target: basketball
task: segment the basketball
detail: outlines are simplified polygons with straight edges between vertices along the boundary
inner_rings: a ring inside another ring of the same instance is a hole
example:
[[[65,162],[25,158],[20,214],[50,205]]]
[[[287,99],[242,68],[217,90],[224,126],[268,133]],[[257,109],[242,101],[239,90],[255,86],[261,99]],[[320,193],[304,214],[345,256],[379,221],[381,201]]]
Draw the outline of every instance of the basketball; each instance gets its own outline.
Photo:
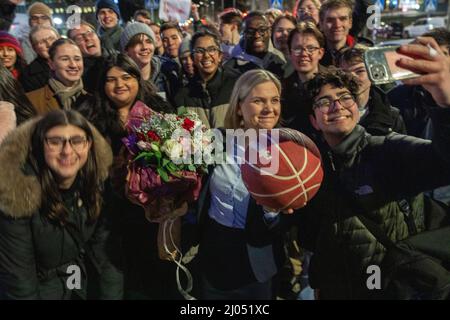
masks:
[[[258,204],[281,211],[288,208],[297,209],[305,206],[315,195],[319,190],[323,177],[320,152],[312,140],[300,132],[291,129],[273,129],[269,135],[269,142],[266,148],[251,146],[245,149],[245,159],[241,165],[241,172],[244,183],[249,192]],[[279,132],[278,139],[273,139],[275,130]],[[249,154],[253,153],[253,159]]]

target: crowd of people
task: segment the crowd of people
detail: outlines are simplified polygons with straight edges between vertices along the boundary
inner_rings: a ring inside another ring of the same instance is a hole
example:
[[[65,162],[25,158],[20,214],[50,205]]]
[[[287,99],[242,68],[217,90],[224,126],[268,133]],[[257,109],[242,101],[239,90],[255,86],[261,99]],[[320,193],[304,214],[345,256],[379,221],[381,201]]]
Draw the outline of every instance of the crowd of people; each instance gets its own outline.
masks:
[[[157,112],[176,113],[180,109],[194,111],[207,128],[244,129],[291,128],[308,135],[320,149],[325,178],[318,193],[303,209],[278,211],[257,204],[246,188],[238,164],[216,164],[205,177],[198,201],[187,204],[176,199],[157,199],[152,210],[182,210],[181,249],[191,257],[186,263],[193,276],[193,296],[200,299],[366,299],[374,296],[366,286],[368,265],[381,265],[388,249],[368,228],[361,215],[371,220],[395,243],[416,234],[449,225],[450,183],[450,31],[436,28],[398,50],[416,59],[401,59],[397,65],[420,74],[388,91],[370,82],[363,54],[373,43],[359,36],[366,21],[370,0],[298,0],[293,11],[242,12],[230,7],[218,15],[218,23],[200,16],[196,7],[192,6],[193,29],[182,29],[176,21],[156,23],[145,9],[138,6],[124,14],[113,0],[96,1],[97,26],[83,20],[63,36],[53,25],[51,8],[41,2],[33,2],[28,9],[30,31],[26,38],[15,38],[8,30],[17,0],[3,0],[0,12],[0,223],[0,299],[186,299],[174,262],[160,258],[160,224],[147,221],[144,209],[128,200],[125,194],[126,170],[123,139],[127,134],[126,125],[133,107],[139,100]],[[82,276],[80,286],[68,286],[70,265],[79,266]],[[444,213],[438,220],[429,218],[437,208]],[[450,234],[440,242],[450,243]]]

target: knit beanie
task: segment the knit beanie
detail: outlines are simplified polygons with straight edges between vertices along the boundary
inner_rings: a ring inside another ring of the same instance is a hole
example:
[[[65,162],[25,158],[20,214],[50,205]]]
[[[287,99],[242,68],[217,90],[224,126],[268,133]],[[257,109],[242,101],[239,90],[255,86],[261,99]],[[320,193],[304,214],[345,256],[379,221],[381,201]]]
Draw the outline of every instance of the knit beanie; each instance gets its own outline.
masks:
[[[17,39],[6,31],[0,31],[0,47],[2,47],[4,46],[13,48],[19,56],[23,56],[23,51],[21,46]]]
[[[37,14],[41,14],[46,16],[49,17],[50,20],[52,20],[52,15],[51,10],[48,6],[41,2],[34,2],[28,9],[28,16],[30,17],[33,15]]]
[[[103,8],[107,8],[113,10],[117,15],[119,20],[120,18],[120,11],[118,5],[112,0],[98,0],[96,3],[96,19],[98,15],[99,10]]]
[[[152,29],[146,24],[139,22],[131,22],[126,25],[126,26],[124,30],[121,35],[120,42],[121,49],[122,53],[125,49],[125,48],[133,36],[134,36],[138,34],[144,34],[148,36],[154,44],[155,42],[155,35]]]
[[[179,48],[179,57],[181,57],[184,53],[189,52],[190,52],[190,46],[191,38],[190,36],[186,36],[182,41]]]

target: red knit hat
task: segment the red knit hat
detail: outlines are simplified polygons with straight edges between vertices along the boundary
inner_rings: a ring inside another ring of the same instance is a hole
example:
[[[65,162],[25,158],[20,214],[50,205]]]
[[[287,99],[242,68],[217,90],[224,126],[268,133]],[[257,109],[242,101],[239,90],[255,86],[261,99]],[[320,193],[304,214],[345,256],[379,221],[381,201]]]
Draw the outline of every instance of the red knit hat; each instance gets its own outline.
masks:
[[[7,32],[3,31],[0,31],[0,47],[7,46],[7,47],[11,47],[15,50],[18,55],[22,57],[23,55],[23,51],[21,46],[18,40],[13,36]]]

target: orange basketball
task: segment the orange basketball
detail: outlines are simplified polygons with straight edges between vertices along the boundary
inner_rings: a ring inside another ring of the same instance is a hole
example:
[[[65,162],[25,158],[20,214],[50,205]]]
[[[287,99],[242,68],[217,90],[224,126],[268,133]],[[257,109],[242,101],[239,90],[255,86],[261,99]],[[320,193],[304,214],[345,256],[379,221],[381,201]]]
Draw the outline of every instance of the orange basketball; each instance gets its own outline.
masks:
[[[261,205],[278,210],[290,208],[296,209],[305,206],[310,199],[318,192],[323,178],[323,172],[319,150],[312,140],[300,132],[290,129],[273,129],[279,131],[279,139],[266,148],[246,149],[245,160],[241,167],[242,178],[246,187],[254,199]],[[249,155],[251,152],[258,154],[257,161],[251,159]]]

